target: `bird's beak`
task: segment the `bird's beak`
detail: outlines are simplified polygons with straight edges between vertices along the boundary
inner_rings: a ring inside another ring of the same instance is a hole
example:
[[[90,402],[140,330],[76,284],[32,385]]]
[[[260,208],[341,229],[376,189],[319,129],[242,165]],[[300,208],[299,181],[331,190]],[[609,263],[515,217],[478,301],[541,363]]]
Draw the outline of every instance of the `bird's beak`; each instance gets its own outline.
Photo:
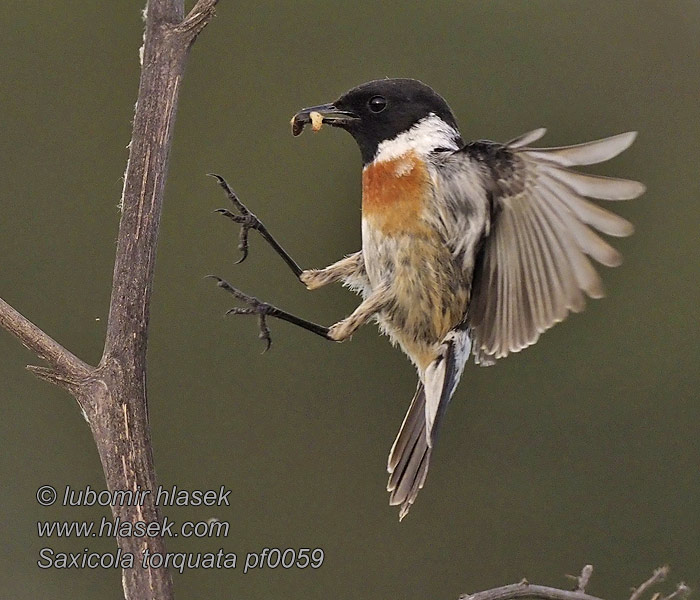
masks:
[[[301,109],[291,120],[292,134],[296,136],[300,135],[307,124],[311,123],[314,131],[318,131],[324,123],[334,126],[341,127],[359,118],[353,112],[338,109],[334,104],[325,104],[317,106]]]

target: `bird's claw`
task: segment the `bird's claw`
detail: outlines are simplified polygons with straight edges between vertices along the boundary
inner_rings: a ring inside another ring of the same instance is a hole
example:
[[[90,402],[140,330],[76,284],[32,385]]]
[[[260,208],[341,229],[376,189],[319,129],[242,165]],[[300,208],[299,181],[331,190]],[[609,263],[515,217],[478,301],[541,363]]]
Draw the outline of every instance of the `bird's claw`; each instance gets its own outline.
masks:
[[[262,313],[258,315],[259,335],[259,339],[263,340],[265,344],[265,348],[262,353],[263,354],[269,350],[271,346],[272,342],[270,332],[266,322],[266,315]]]
[[[241,226],[239,237],[239,241],[238,248],[242,254],[241,258],[234,264],[240,264],[247,258],[249,249],[248,234],[251,229],[260,230],[262,223],[255,215],[243,207],[245,210],[244,214],[238,215],[227,209],[219,209],[214,211],[228,218]]]
[[[241,226],[238,249],[242,252],[242,257],[234,264],[240,264],[247,258],[249,246],[248,239],[248,234],[251,229],[261,231],[265,228],[262,223],[240,200],[236,194],[231,188],[223,177],[215,174],[209,174],[218,180],[219,184],[226,193],[234,206],[241,214],[237,214],[228,209],[222,208],[214,211],[233,221]]]
[[[234,287],[223,279],[213,275],[207,276],[217,281],[217,286],[227,291],[243,303],[249,305],[246,307],[234,307],[225,312],[226,315],[256,315],[258,318],[259,334],[259,338],[264,341],[265,347],[263,354],[270,349],[272,342],[269,328],[266,321],[266,317],[274,314],[277,309],[269,304],[249,295]]]

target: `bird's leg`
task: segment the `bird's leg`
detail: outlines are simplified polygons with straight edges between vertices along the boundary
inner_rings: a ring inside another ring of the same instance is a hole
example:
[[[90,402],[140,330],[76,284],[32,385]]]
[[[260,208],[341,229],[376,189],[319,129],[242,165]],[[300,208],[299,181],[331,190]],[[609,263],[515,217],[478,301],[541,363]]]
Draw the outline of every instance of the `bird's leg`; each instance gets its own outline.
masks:
[[[266,322],[266,317],[274,317],[296,325],[328,340],[340,342],[350,337],[359,327],[367,322],[378,312],[388,306],[390,299],[388,294],[384,288],[380,288],[363,301],[352,314],[329,328],[301,318],[262,301],[239,290],[224,280],[214,275],[208,276],[217,281],[217,285],[249,306],[245,308],[236,307],[229,310],[226,314],[236,314],[257,315],[260,331],[259,337],[266,343],[266,351],[271,347],[271,338],[269,329]]]
[[[266,344],[265,352],[270,348],[271,344],[270,332],[266,322],[268,316],[287,321],[331,341],[332,339],[329,335],[329,328],[301,318],[262,301],[239,290],[224,280],[214,275],[208,276],[217,281],[217,285],[231,294],[249,306],[245,308],[237,307],[228,310],[226,314],[241,314],[257,316],[260,332],[259,336]]]
[[[328,330],[327,337],[332,340],[340,342],[349,338],[358,328],[366,323],[379,312],[388,307],[391,302],[390,294],[386,288],[380,287],[372,292],[349,316],[331,326]]]
[[[358,251],[350,255],[323,269],[314,269],[304,270],[299,277],[300,281],[310,290],[314,290],[333,282],[343,281],[348,283],[352,283],[366,278],[365,266],[362,251]]]
[[[230,219],[241,226],[239,241],[239,250],[243,253],[237,264],[242,262],[248,257],[248,234],[251,228],[257,230],[289,267],[298,279],[302,273],[302,269],[299,266],[269,232],[262,222],[244,205],[222,176],[215,174],[210,175],[215,177],[233,204],[235,208],[241,214],[237,214],[227,209],[219,209],[215,211]]]
[[[361,251],[352,254],[323,269],[302,270],[299,266],[269,232],[262,222],[244,205],[222,176],[215,174],[211,174],[218,182],[240,214],[235,213],[227,209],[222,208],[214,211],[230,219],[241,226],[239,241],[239,250],[243,253],[237,264],[242,262],[248,257],[248,234],[251,228],[257,230],[285,262],[300,281],[310,290],[317,289],[330,283],[341,281],[359,283],[366,278],[364,259]]]

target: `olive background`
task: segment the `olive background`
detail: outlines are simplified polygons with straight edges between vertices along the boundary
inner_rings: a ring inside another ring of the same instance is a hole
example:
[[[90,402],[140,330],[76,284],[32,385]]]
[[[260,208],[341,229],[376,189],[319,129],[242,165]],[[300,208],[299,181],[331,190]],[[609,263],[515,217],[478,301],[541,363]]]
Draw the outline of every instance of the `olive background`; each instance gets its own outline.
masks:
[[[238,552],[237,570],[193,570],[174,575],[177,598],[449,598],[526,578],[532,582],[569,586],[563,575],[594,564],[590,593],[619,600],[661,564],[671,564],[673,578],[700,589],[700,415],[698,363],[698,210],[700,150],[700,5],[694,1],[530,0],[526,2],[223,2],[192,50],[180,98],[158,252],[149,346],[149,403],[158,481],[188,489],[231,488],[230,507],[180,507],[164,511],[177,522],[215,517],[232,523],[227,539],[169,539],[170,552]],[[369,325],[343,345],[333,345],[285,323],[271,322],[273,348],[262,356],[254,318],[222,316],[235,303],[203,276],[213,272],[264,299],[318,322],[331,323],[353,310],[358,298],[340,287],[307,292],[259,237],[252,233],[250,258],[237,266],[237,227],[211,211],[228,203],[207,172],[221,172],[302,266],[321,267],[360,247],[360,159],[352,138],[337,129],[292,138],[288,119],[301,107],[332,100],[351,86],[383,76],[414,76],[435,87],[452,105],[465,138],[505,141],[535,127],[549,127],[544,146],[581,142],[633,129],[641,133],[630,151],[591,171],[637,179],[649,186],[641,199],[607,206],[635,223],[635,236],[613,242],[626,256],[622,268],[603,271],[608,296],[544,334],[537,345],[485,369],[468,365],[449,411],[427,482],[408,518],[400,524],[385,491],[385,459],[414,390],[416,375],[403,355]],[[30,1],[4,5],[0,46],[0,295],[83,359],[98,362],[106,324],[121,189],[139,74],[138,51],[142,37],[141,4]],[[0,331],[0,478],[0,596],[10,598],[121,598],[119,570],[39,570],[39,549],[113,551],[112,539],[38,539],[36,520],[97,520],[110,513],[105,507],[39,507],[34,496],[39,485],[104,488],[100,464],[88,429],[71,397],[23,370],[37,360],[9,335]],[[265,547],[323,547],[326,559],[321,569],[242,571],[245,554]]]

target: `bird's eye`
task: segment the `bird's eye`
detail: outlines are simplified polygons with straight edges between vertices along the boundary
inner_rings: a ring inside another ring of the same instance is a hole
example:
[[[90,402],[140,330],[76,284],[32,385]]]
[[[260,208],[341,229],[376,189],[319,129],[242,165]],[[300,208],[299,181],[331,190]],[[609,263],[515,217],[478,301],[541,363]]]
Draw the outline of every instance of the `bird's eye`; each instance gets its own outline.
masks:
[[[368,102],[368,106],[371,111],[375,113],[379,113],[385,109],[387,105],[387,100],[382,96],[377,95],[371,98]]]

